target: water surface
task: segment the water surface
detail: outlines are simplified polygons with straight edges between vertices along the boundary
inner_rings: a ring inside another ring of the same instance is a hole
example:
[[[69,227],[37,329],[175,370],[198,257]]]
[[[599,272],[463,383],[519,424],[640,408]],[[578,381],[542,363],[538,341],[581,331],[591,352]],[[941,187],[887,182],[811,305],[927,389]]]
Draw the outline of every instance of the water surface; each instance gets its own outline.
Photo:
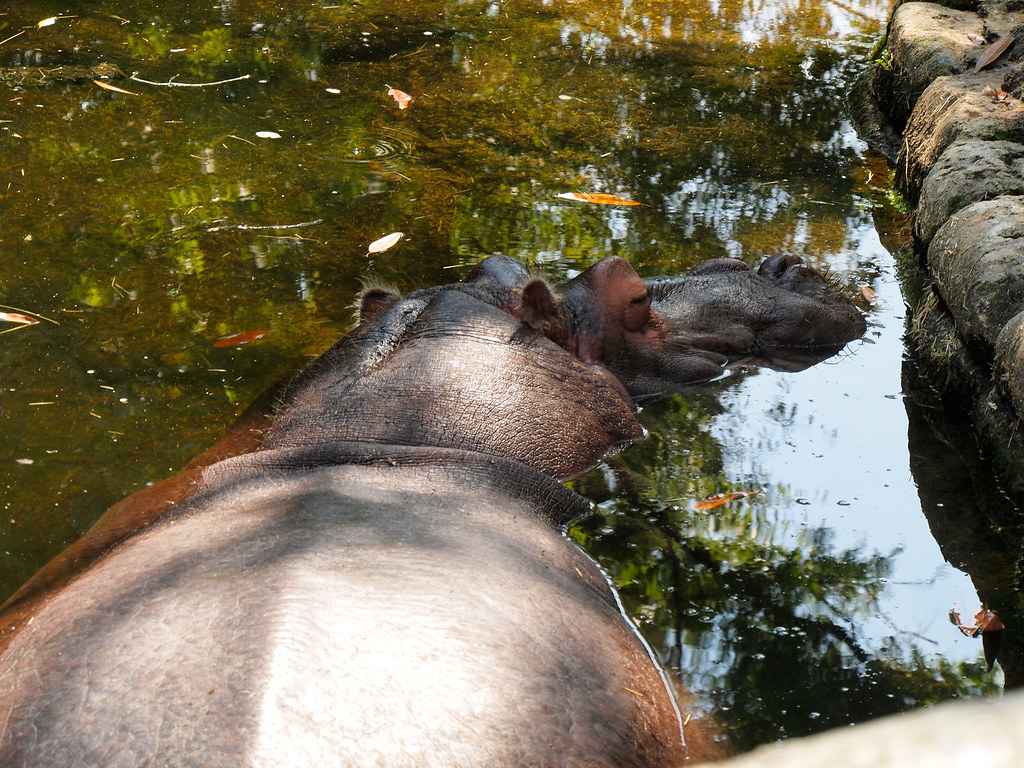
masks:
[[[988,695],[998,688],[999,671],[986,672],[980,641],[962,636],[946,617],[955,604],[972,614],[981,600],[970,577],[945,562],[922,506],[971,509],[976,491],[931,474],[907,436],[929,432],[907,416],[902,373],[904,307],[892,248],[907,237],[887,204],[888,168],[856,138],[843,99],[884,26],[889,3],[821,1],[449,2],[178,2],[19,3],[0,16],[5,99],[0,103],[0,302],[49,319],[0,337],[0,595],[7,595],[123,496],[173,473],[214,439],[259,391],[324,349],[351,325],[352,304],[363,278],[413,288],[459,279],[482,256],[505,251],[559,281],[611,253],[625,257],[644,275],[681,273],[706,258],[728,255],[753,263],[780,251],[798,253],[856,298],[869,319],[869,334],[836,359],[801,373],[742,372],[642,411],[650,437],[574,483],[601,506],[572,532],[607,566],[628,607],[659,654],[743,747],[963,695]],[[555,198],[568,191],[619,193],[643,204],[632,208],[589,206]],[[130,94],[100,88],[86,69],[102,61],[138,78],[106,81]],[[732,488],[762,492],[705,513],[694,501]],[[225,334],[260,329],[269,333],[245,346],[213,348]],[[365,246],[394,230],[406,235],[393,249],[369,258]],[[386,93],[390,86],[413,96],[406,110]],[[874,304],[860,297],[861,283],[878,292]]]

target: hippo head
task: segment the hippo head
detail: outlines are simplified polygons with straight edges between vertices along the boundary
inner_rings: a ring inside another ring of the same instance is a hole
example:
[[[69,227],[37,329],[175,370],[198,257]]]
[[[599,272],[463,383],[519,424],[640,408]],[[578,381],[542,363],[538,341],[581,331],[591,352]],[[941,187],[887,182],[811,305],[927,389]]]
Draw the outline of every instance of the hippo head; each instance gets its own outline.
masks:
[[[359,327],[314,362],[286,390],[263,448],[291,447],[353,441],[462,450],[512,459],[562,479],[577,474],[642,434],[631,400],[614,377],[581,363],[576,355],[520,322],[521,293],[492,277],[418,291],[403,297],[377,288],[364,293]],[[614,312],[609,309],[599,313],[612,325]]]
[[[766,259],[756,272],[737,259],[717,259],[705,262],[685,276],[642,280],[624,260],[613,256],[602,260],[582,274],[551,291],[536,280],[523,286],[523,319],[589,364],[605,366],[634,398],[671,393],[717,377],[731,366],[756,365],[791,371],[801,370],[833,355],[866,331],[866,322],[854,304],[796,256],[784,255]]]

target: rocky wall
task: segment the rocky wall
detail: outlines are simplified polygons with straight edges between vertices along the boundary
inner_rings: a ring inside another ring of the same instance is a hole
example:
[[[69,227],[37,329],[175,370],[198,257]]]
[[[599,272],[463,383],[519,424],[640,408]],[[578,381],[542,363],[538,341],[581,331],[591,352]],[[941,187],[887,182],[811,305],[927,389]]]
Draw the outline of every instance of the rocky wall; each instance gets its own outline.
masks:
[[[995,461],[1002,479],[1013,496],[1024,498],[1024,266],[1024,4],[1016,0],[981,2],[950,0],[945,3],[905,2],[894,10],[883,48],[853,89],[852,105],[861,133],[893,162],[898,183],[913,208],[914,266],[919,268],[926,287],[913,297],[908,345],[929,377],[942,392],[965,399],[980,440]]]

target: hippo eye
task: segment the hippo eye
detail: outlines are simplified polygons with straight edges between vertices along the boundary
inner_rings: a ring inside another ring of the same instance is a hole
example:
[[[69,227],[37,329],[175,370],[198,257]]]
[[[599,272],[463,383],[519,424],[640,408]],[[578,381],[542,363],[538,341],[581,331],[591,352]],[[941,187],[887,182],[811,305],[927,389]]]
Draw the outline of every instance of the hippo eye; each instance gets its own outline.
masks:
[[[630,300],[629,304],[624,313],[624,322],[626,330],[634,332],[640,331],[650,321],[650,310],[651,300],[648,292],[646,291],[641,295]]]
[[[645,289],[643,293],[630,300],[630,305],[634,307],[640,306],[650,302],[650,292],[645,285]]]

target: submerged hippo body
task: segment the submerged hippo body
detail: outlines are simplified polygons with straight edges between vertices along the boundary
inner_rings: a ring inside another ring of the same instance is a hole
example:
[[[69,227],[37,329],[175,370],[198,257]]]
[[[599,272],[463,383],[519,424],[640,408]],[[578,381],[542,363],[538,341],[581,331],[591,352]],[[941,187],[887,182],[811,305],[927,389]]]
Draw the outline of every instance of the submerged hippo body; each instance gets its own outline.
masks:
[[[379,294],[365,300],[362,324],[272,398],[277,407],[254,406],[230,434],[177,476],[123,501],[12,598],[0,614],[0,765],[11,768],[50,766],[538,766],[668,766],[709,757],[709,741],[681,711],[674,690],[620,608],[600,569],[561,533],[565,523],[585,512],[588,504],[559,483],[641,434],[628,394],[603,362],[682,331],[635,294],[638,277],[616,260],[592,273],[595,319],[587,320],[573,292],[525,282],[495,261],[479,269],[466,284],[430,289],[403,298]]]

